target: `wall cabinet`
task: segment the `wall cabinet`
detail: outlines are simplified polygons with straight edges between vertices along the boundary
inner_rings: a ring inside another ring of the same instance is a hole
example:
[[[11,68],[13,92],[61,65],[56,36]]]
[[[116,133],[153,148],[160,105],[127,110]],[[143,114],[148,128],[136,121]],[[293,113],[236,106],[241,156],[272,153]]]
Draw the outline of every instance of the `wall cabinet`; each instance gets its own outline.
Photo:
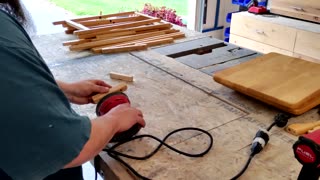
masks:
[[[256,15],[246,12],[240,12],[238,13],[234,13],[232,17],[230,35],[230,43],[238,45],[238,46],[254,50],[262,53],[277,52],[282,54],[301,58],[312,61],[320,62],[320,24],[284,17],[276,15]]]

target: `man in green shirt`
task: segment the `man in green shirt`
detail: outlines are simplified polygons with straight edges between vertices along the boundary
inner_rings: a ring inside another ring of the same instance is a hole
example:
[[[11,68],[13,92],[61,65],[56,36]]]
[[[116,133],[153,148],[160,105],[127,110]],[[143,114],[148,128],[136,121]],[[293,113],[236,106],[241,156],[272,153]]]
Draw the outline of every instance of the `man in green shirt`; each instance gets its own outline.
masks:
[[[91,120],[87,117],[78,115],[71,108],[70,103],[83,104],[90,103],[90,94],[107,92],[110,86],[101,80],[89,80],[73,83],[67,83],[55,80],[49,69],[32,43],[27,33],[21,25],[25,19],[19,0],[0,0],[0,20],[1,24],[0,31],[0,81],[1,85],[0,92],[0,111],[1,115],[0,126],[1,147],[0,152],[0,179],[34,180],[43,179],[49,180],[56,179],[82,179],[81,165],[91,159],[101,151],[115,134],[127,130],[138,122],[143,128],[145,124],[141,111],[132,107],[128,104],[119,105],[103,116]]]

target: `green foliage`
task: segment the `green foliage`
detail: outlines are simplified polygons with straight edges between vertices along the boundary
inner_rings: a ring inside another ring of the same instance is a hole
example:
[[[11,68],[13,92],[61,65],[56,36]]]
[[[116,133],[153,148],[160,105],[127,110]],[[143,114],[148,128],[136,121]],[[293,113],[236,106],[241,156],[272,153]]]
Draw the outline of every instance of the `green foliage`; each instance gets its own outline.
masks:
[[[180,16],[186,16],[188,8],[187,5],[187,0],[50,0],[50,1],[63,8],[77,15],[99,15],[100,11],[104,14],[108,14],[121,12],[126,11],[141,11],[144,7],[145,3],[150,3],[155,6],[165,6],[169,8],[175,9]]]

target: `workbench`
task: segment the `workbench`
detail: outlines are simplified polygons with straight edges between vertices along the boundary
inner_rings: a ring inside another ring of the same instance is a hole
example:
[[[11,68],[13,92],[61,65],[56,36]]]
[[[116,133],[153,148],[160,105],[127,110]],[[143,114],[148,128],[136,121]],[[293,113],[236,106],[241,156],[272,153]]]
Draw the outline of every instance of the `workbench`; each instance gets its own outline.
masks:
[[[56,79],[71,82],[90,78],[101,79],[112,85],[116,85],[122,81],[110,79],[108,75],[110,71],[134,75],[134,82],[128,84],[128,89],[125,93],[129,96],[132,106],[142,109],[147,125],[138,134],[151,134],[161,139],[170,132],[176,129],[186,127],[196,127],[209,131],[213,138],[213,147],[210,152],[203,157],[193,158],[183,156],[163,147],[155,156],[148,160],[140,161],[123,159],[141,174],[152,179],[230,179],[242,169],[250,153],[250,145],[255,134],[259,128],[267,128],[273,121],[274,116],[281,111],[230,89],[215,82],[212,77],[212,73],[262,55],[258,53],[232,45],[196,32],[183,29],[187,37],[172,44],[157,47],[144,51],[117,54],[95,55],[88,51],[72,52],[60,44],[64,41],[72,39],[72,35],[62,33],[46,35],[31,38],[50,68]],[[253,159],[248,169],[240,179],[296,179],[302,166],[294,157],[292,146],[298,138],[275,126],[271,131],[270,141],[263,151]],[[208,144],[207,136],[191,131],[182,133],[168,139],[167,143],[190,153],[196,153],[204,150]],[[135,179],[125,168],[116,161],[110,158],[104,151],[100,153],[102,171],[106,179]],[[141,156],[153,150],[159,143],[148,139],[143,139],[122,146],[119,150],[125,153]],[[295,122],[305,122],[319,119],[316,108],[302,115],[290,119],[290,123]],[[95,118],[95,104],[81,106],[73,105],[74,109],[80,114]],[[193,50],[199,48],[195,52],[209,46],[213,48],[211,53],[203,55],[189,54]]]

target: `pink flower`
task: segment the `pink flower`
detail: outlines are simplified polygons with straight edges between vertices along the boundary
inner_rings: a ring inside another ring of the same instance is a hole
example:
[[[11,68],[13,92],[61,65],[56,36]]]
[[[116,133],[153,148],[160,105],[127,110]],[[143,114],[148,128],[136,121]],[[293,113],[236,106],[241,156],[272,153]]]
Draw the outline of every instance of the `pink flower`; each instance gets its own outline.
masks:
[[[157,7],[153,6],[149,3],[146,3],[144,6],[143,11],[142,9],[141,13],[146,14],[150,16],[159,18],[163,20],[180,26],[185,26],[187,25],[183,24],[181,17],[176,15],[176,10],[168,8],[166,8],[166,6]]]

